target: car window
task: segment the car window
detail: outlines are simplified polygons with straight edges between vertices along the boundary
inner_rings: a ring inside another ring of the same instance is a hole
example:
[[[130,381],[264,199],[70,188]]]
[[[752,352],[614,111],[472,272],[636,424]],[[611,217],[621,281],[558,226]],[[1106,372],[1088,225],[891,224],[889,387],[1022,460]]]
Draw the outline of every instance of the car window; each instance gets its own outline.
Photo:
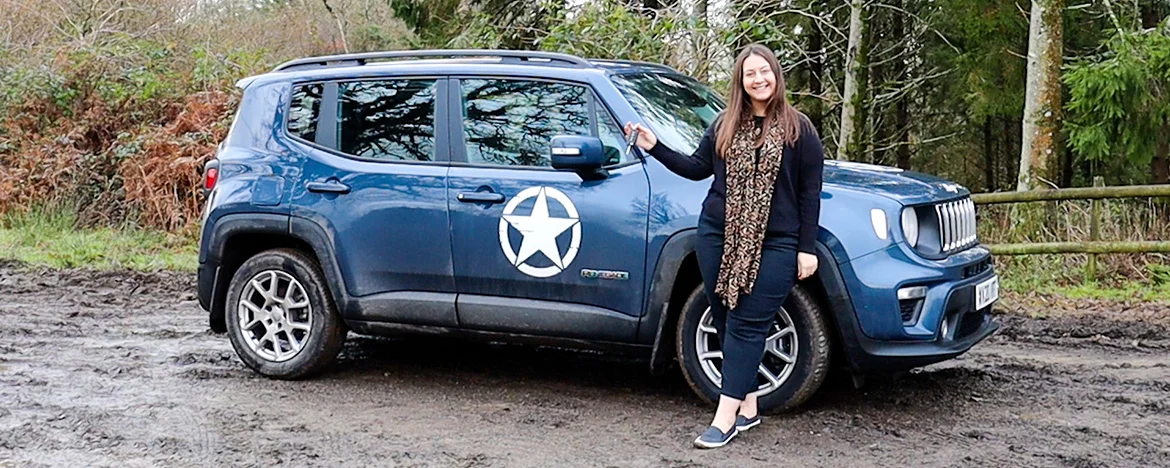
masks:
[[[675,150],[689,154],[695,150],[707,128],[713,123],[724,106],[722,100],[708,88],[692,78],[672,73],[639,73],[635,74],[619,74],[612,77],[614,83],[635,109],[647,122],[663,144]]]
[[[554,135],[594,135],[590,125],[589,101],[592,92],[586,86],[540,81],[488,79],[461,79],[462,108],[467,161],[476,164],[550,167],[550,142]],[[621,162],[622,156],[621,132],[608,113],[602,112],[607,118],[599,120],[599,133],[613,162]]]
[[[338,91],[338,116],[337,135],[338,149],[344,153],[364,158],[394,161],[433,161],[435,142],[435,80],[380,80],[347,82],[340,83]]]
[[[315,141],[322,93],[322,84],[307,84],[295,86],[293,90],[287,127],[289,134],[311,142]]]
[[[611,115],[598,103],[597,109],[598,135],[604,146],[604,151],[606,156],[605,165],[614,165],[623,163],[631,159],[631,155],[622,153],[626,150],[625,139],[623,133],[620,127]]]

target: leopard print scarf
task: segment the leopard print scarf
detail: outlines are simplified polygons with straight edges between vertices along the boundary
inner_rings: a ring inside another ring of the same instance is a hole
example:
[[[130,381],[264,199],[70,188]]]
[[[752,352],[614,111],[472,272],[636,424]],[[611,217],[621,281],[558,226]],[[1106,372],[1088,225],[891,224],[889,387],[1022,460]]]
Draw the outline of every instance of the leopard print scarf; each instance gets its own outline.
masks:
[[[740,295],[751,293],[759,270],[762,246],[769,220],[776,178],[781,164],[784,132],[778,118],[772,118],[766,129],[757,128],[753,118],[749,117],[740,121],[725,159],[726,163],[726,194],[724,247],[715,292],[721,296],[725,305],[730,309],[736,308]],[[766,131],[763,145],[756,158],[756,141],[761,130]]]

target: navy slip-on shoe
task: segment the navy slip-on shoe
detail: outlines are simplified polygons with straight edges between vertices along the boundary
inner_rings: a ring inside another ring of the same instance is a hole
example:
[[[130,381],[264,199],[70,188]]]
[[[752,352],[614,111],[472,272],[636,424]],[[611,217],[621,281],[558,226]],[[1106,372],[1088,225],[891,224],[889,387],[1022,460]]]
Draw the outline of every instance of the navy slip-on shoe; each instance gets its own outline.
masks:
[[[714,426],[710,426],[694,441],[694,445],[699,448],[706,449],[717,448],[722,447],[732,440],[739,432],[737,428],[733,426],[727,433],[724,433]]]
[[[761,423],[761,419],[759,414],[749,419],[741,415],[737,415],[735,426],[738,431],[742,432],[752,428],[760,424]]]

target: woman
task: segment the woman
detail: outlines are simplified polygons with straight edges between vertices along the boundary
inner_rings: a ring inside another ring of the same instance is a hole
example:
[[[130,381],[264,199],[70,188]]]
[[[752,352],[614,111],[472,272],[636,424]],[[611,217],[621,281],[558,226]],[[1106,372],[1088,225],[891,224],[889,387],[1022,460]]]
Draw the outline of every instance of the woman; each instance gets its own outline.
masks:
[[[757,396],[749,392],[757,388],[757,371],[763,356],[767,333],[796,280],[810,277],[818,267],[815,252],[822,180],[823,151],[819,136],[809,120],[787,102],[784,76],[772,51],[755,43],[746,47],[736,59],[727,107],[706,132],[694,154],[687,156],[659,144],[654,132],[639,124],[626,123],[626,136],[638,131],[636,143],[678,175],[697,181],[714,176],[699,218],[696,254],[723,353],[721,396],[711,425],[693,443],[700,448],[724,447],[735,435],[760,423]]]

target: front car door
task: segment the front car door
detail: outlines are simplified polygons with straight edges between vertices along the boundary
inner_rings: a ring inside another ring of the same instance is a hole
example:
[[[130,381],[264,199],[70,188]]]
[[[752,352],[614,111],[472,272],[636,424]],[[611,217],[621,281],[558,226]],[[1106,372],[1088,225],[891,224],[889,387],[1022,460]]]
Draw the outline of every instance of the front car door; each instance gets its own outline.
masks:
[[[587,83],[466,76],[451,80],[453,125],[452,132],[452,165],[448,178],[454,274],[458,296],[457,311],[461,326],[474,329],[621,342],[633,341],[642,309],[649,187],[642,163],[633,155],[627,155],[618,124]],[[550,139],[557,135],[600,136],[609,156],[608,179],[587,182],[575,173],[550,168]]]

